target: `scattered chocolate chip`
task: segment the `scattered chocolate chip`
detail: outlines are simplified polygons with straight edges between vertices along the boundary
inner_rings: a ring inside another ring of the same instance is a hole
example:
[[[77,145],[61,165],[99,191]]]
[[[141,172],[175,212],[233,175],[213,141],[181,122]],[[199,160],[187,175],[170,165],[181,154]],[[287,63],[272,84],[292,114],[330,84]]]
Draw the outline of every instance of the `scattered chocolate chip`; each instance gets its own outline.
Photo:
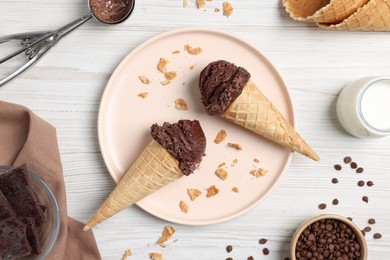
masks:
[[[367,183],[367,187],[368,185],[370,187],[374,185],[375,184],[371,181],[367,181],[366,185]]]
[[[346,163],[347,164],[352,162],[352,158],[348,156],[344,158],[344,163]]]
[[[318,206],[320,210],[323,210],[328,206],[324,203],[320,203],[322,204],[318,204],[320,205]]]
[[[363,230],[361,230],[362,235],[365,236],[366,234],[367,233]]]
[[[337,199],[333,199],[332,204],[334,205],[338,205],[339,204],[339,200],[336,198]]]
[[[372,218],[371,217],[368,221],[369,224],[375,224],[376,222],[376,220]]]
[[[362,199],[364,202],[368,203],[368,199],[369,200],[367,196],[363,196]]]
[[[342,168],[342,166],[338,164],[337,164],[335,165],[334,166],[335,170],[340,171]]]
[[[372,236],[376,239],[378,239],[382,238],[382,235],[380,233],[376,233]]]
[[[356,162],[352,162],[350,165],[350,166],[352,169],[356,169],[358,166]]]
[[[332,181],[333,184],[337,184],[339,182],[337,178],[333,178]]]
[[[254,258],[255,257],[251,256],[246,259],[248,260],[254,260]]]
[[[263,244],[267,244],[265,243],[269,240],[265,238],[261,238],[259,241],[259,243],[263,245]]]
[[[366,232],[370,232],[371,231],[371,227],[368,226],[364,228],[365,233]]]
[[[269,255],[270,252],[268,248],[264,248],[263,251],[264,256],[265,255]]]
[[[226,250],[229,254],[233,249],[234,248],[230,245],[229,244],[226,248]]]
[[[363,173],[364,172],[364,168],[360,167],[356,169],[356,172],[359,173]]]
[[[365,185],[365,182],[363,180],[359,180],[357,184],[357,185],[361,187]]]

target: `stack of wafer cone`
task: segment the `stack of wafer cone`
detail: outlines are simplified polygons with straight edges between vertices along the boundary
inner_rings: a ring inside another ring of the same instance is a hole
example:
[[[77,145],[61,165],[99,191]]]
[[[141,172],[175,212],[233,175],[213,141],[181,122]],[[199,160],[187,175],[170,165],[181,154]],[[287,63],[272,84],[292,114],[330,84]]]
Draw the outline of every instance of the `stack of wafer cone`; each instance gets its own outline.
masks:
[[[242,126],[251,131],[283,146],[287,147],[308,157],[319,162],[319,158],[317,155],[276,108],[258,88],[252,81],[248,81],[242,92],[234,101],[222,115],[222,117],[239,125]]]
[[[135,162],[120,181],[116,187],[94,215],[90,219],[83,229],[88,230],[103,221],[109,218],[124,209],[141,200],[155,191],[165,186],[171,182],[183,176],[183,174],[179,167],[178,161],[164,148],[160,144],[153,140],[144,150]]]
[[[390,31],[390,0],[307,0],[283,0],[283,4],[290,15],[293,19],[300,21],[315,22],[319,27],[327,29],[340,30],[378,31]]]

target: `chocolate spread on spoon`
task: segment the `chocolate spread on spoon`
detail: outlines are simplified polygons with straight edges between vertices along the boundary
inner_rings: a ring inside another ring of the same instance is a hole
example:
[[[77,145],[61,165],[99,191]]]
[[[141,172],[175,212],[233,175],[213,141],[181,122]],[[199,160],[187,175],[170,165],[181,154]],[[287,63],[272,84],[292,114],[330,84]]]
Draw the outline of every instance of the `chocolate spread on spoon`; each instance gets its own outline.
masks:
[[[133,5],[133,0],[89,0],[89,6],[95,17],[102,21],[106,23],[115,23],[120,21],[126,17],[130,11]]]

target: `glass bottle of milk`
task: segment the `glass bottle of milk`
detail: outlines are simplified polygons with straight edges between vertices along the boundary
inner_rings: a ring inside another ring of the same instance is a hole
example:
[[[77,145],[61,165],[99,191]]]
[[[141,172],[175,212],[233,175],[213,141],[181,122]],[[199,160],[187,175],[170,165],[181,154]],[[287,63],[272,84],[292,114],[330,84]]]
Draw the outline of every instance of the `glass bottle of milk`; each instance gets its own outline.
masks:
[[[355,136],[361,138],[376,138],[390,135],[390,77],[382,76],[384,77],[366,77],[355,81],[347,85],[340,93],[337,102],[337,115],[340,122],[346,131]]]

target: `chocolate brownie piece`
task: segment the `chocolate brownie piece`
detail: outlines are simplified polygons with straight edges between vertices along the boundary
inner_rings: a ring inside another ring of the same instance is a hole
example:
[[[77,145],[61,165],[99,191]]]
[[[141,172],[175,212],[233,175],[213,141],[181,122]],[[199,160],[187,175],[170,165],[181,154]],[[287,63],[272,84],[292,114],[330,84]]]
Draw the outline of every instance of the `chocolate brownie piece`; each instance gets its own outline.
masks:
[[[17,215],[17,216],[30,217],[34,218],[37,227],[46,221],[45,215],[41,209],[32,189],[28,175],[27,166],[24,164],[20,166],[12,169],[0,175],[0,190],[5,196]]]
[[[14,211],[6,198],[0,190],[0,220],[2,220],[11,217],[16,217],[16,213]]]
[[[31,254],[31,248],[28,241],[26,231],[26,225],[19,220],[15,217],[11,217],[0,221],[0,259],[13,259],[25,256]]]
[[[26,232],[28,240],[32,250],[31,251],[32,254],[36,254],[36,255],[40,254],[41,250],[40,249],[40,245],[39,238],[37,230],[34,219],[33,218],[23,217],[18,218],[27,226]]]

